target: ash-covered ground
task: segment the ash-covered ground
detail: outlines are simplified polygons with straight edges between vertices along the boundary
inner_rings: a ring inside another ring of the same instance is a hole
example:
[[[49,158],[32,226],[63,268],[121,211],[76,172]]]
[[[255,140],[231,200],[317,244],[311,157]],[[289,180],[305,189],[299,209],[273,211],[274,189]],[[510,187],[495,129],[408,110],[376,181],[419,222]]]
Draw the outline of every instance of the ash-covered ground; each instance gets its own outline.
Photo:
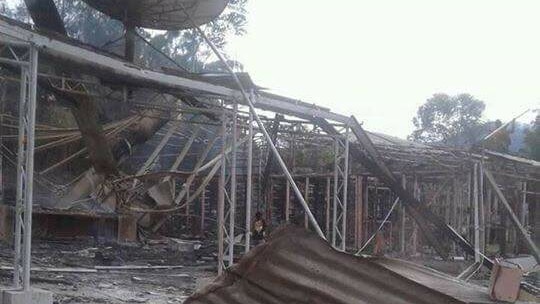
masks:
[[[91,239],[64,241],[51,241],[37,240],[33,242],[32,255],[32,286],[53,292],[55,303],[181,303],[199,287],[211,281],[216,276],[216,263],[213,249],[203,244],[201,248],[192,252],[180,251],[169,244],[166,240],[134,245],[102,244],[98,245]],[[0,285],[10,287],[12,279],[13,248],[11,244],[0,243]],[[96,266],[116,266],[111,269],[96,269]],[[171,266],[170,268],[159,266]]]

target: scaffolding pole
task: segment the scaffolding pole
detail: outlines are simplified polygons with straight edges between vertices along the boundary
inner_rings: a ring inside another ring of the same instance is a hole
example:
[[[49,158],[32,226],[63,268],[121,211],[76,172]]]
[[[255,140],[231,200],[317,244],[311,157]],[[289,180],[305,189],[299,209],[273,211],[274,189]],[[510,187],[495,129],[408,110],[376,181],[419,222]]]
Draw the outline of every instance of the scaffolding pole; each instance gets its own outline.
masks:
[[[225,269],[233,265],[234,261],[235,229],[236,208],[237,186],[237,174],[238,130],[237,122],[238,114],[238,105],[235,101],[233,105],[233,112],[231,120],[224,114],[222,116],[222,129],[221,133],[222,143],[221,157],[222,161],[221,174],[219,182],[218,213],[218,254],[219,274]],[[225,148],[228,144],[229,138],[230,133],[231,148],[230,159],[227,155],[227,149]],[[227,127],[229,121],[230,123],[230,128]]]
[[[15,216],[14,264],[13,284],[16,289],[21,288],[26,291],[30,290],[31,243],[33,196],[34,149],[37,85],[38,49],[33,45],[28,45],[28,61],[20,61],[21,58],[25,58],[27,56],[14,56],[16,62],[20,62],[21,73],[20,88],[19,120],[18,141],[17,176],[17,182]],[[14,49],[12,54],[17,53]]]
[[[333,218],[332,241],[332,246],[337,249],[345,251],[346,247],[346,239],[347,235],[346,231],[347,223],[347,210],[348,176],[349,135],[349,129],[347,125],[345,128],[345,134],[342,136],[336,136],[334,144],[334,181],[333,204]]]
[[[475,163],[473,169],[473,196],[474,218],[474,246],[475,252],[474,256],[475,258],[475,262],[480,262],[480,228],[479,223],[480,225],[479,206],[479,199],[478,182],[479,178],[478,173],[479,169],[478,163]]]
[[[251,221],[252,199],[252,184],[253,150],[253,116],[251,112],[249,113],[248,132],[248,139],[247,146],[248,144],[247,167],[247,174],[246,191],[245,230],[245,253],[249,252],[251,244],[250,245],[251,237],[250,233],[251,231]]]

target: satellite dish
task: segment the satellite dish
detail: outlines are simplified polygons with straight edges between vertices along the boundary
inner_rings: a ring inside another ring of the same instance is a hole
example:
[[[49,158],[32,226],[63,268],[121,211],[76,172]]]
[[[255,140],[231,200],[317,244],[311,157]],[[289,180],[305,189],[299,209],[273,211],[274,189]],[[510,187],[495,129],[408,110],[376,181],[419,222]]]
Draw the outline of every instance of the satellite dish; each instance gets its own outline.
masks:
[[[187,12],[197,25],[201,25],[210,22],[221,14],[227,5],[229,0],[83,0],[92,7],[111,17],[131,26],[162,30],[179,30],[193,27],[184,10]]]

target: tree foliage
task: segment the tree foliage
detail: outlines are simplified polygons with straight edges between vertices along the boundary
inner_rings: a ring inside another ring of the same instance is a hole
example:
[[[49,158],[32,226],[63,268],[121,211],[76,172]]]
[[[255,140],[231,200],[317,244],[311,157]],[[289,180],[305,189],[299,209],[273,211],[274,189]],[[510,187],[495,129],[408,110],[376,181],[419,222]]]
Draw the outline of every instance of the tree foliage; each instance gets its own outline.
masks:
[[[433,143],[459,147],[470,146],[478,140],[481,134],[485,132],[485,127],[481,119],[485,106],[484,102],[475,98],[471,95],[467,94],[463,94],[452,96],[445,94],[435,94],[430,98],[418,109],[416,117],[412,118],[415,129],[411,135],[412,140],[428,143]]]
[[[110,18],[89,6],[81,0],[54,0],[63,19],[69,36],[91,45],[122,55],[124,49],[123,42],[124,28],[121,22]],[[210,50],[199,35],[193,30],[169,31],[161,31],[138,29],[138,34],[150,42],[153,46],[185,68],[193,72],[199,72],[205,70],[207,65],[213,61]],[[226,46],[228,37],[232,35],[242,35],[246,32],[245,28],[247,24],[246,0],[230,0],[227,8],[218,18],[208,24],[202,26],[203,30],[218,48],[222,49]],[[142,39],[138,39],[136,47],[137,58],[136,62],[152,68],[160,68],[164,66],[174,67],[170,60],[146,44]],[[29,18],[25,7],[22,3],[13,9],[5,6],[0,7],[1,13],[17,20],[28,22]]]
[[[526,131],[525,137],[524,139],[525,147],[524,151],[528,157],[535,160],[540,161],[540,114],[536,116],[536,120],[531,123],[530,129]]]

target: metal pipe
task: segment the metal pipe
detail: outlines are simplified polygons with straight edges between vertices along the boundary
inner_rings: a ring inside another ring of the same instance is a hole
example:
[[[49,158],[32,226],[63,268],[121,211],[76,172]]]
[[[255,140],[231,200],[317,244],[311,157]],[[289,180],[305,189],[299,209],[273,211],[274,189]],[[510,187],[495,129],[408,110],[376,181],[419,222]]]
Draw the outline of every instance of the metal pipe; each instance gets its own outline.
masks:
[[[228,244],[229,246],[228,250],[229,258],[229,266],[232,266],[234,261],[234,253],[235,231],[236,200],[237,180],[237,147],[238,131],[237,127],[238,107],[238,103],[234,102],[234,109],[231,128],[232,128],[232,143],[231,160],[231,164],[230,191],[229,214],[229,235],[228,233],[229,240]]]
[[[214,44],[193,20],[181,3],[180,5],[192,25],[206,42],[218,58],[227,69],[238,86],[244,100],[245,100],[259,127],[267,141],[270,148],[280,166],[290,182],[297,197],[308,216],[308,217],[316,232],[321,238],[326,239],[320,227],[306,202],[303,197],[302,194],[291,175],[285,163],[271,139],[271,138],[256,111],[253,103],[247,94],[242,84],[223,56]]]
[[[246,229],[245,236],[245,251],[247,254],[250,250],[251,234],[250,236],[251,226],[251,220],[252,198],[252,183],[253,149],[253,117],[252,113],[249,113],[248,131],[247,154],[247,172],[246,176],[247,180],[246,185],[246,206],[245,225]]]
[[[478,163],[475,163],[473,169],[473,198],[474,220],[474,238],[475,262],[480,262],[480,242],[479,219],[479,211],[478,188]]]
[[[221,172],[218,184],[219,189],[218,192],[218,199],[217,214],[218,218],[217,222],[218,232],[218,275],[222,274],[224,266],[223,260],[224,246],[224,215],[225,195],[226,167],[226,153],[225,149],[226,143],[226,117],[224,112],[221,117],[222,118],[221,135],[222,140],[221,147]]]

